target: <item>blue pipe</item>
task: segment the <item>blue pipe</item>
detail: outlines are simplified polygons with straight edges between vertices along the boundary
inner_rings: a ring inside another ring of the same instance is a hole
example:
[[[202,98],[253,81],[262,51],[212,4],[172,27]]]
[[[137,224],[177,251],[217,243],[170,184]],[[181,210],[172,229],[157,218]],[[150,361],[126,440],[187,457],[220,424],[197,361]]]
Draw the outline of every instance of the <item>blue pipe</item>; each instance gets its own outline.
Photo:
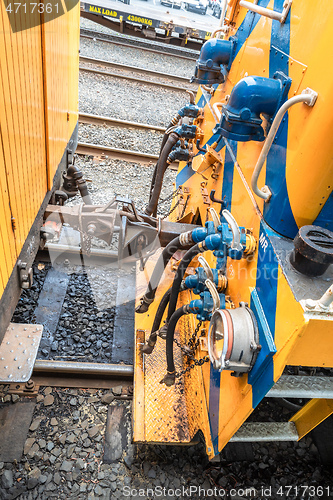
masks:
[[[218,132],[223,136],[235,141],[251,141],[249,140],[263,141],[265,137],[263,128],[261,127],[262,121],[260,114],[266,115],[269,119],[273,117],[287,95],[292,80],[283,74],[278,72],[272,78],[267,78],[256,76],[249,76],[241,80],[236,84],[231,93],[227,104],[222,106],[222,114],[220,124],[215,128],[214,133]]]
[[[232,61],[232,55],[234,44],[234,40],[223,40],[215,38],[211,38],[202,46],[199,58],[196,64],[194,76],[191,80],[201,84],[210,85],[216,83],[223,83],[225,80]]]

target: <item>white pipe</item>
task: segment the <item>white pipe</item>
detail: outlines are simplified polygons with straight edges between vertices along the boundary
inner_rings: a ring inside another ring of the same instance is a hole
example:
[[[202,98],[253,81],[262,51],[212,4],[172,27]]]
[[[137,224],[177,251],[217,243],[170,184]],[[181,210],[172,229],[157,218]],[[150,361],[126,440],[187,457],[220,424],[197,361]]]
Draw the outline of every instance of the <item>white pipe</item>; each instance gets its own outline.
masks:
[[[219,109],[218,108],[218,107],[222,107],[223,103],[219,102],[213,104],[213,108],[218,118],[218,119],[220,123],[221,117],[221,113]]]
[[[311,310],[315,310],[317,307],[317,311],[327,311],[330,307],[333,301],[333,283],[320,299],[316,300],[310,299],[305,300],[305,305],[306,309]]]
[[[211,294],[213,301],[213,313],[216,309],[220,309],[220,298],[215,285],[214,282],[209,279],[208,278],[205,282],[205,284]]]
[[[231,244],[231,249],[239,250],[243,250],[243,246],[240,242],[241,236],[240,229],[236,221],[233,216],[228,210],[224,209],[222,212],[222,214],[226,220],[230,227],[233,235],[232,246]]]
[[[333,283],[319,300],[318,303],[318,305],[324,308],[328,308],[330,306],[333,301]]]
[[[310,106],[314,106],[318,94],[310,89],[306,89],[299,95],[292,97],[281,106],[274,119],[269,132],[267,136],[253,172],[251,183],[252,189],[255,194],[265,200],[269,199],[272,193],[266,185],[261,191],[257,186],[258,178],[259,176],[272,144],[277,131],[280,125],[284,115],[289,108],[295,104],[300,103],[304,103]]]
[[[205,258],[201,255],[198,257],[198,261],[205,272],[208,280],[210,280],[214,283],[214,279],[212,269],[210,268],[208,263]]]
[[[216,211],[213,207],[211,207],[208,209],[211,215],[215,230],[217,233],[217,229],[221,223],[220,219]]]
[[[284,2],[283,9],[282,13],[276,12],[276,11],[259,6],[251,2],[245,0],[241,0],[239,5],[251,11],[272,19],[280,21],[280,23],[284,23],[285,21],[291,6],[293,0],[287,0]]]
[[[228,0],[223,0],[222,9],[220,19],[219,26],[222,27],[223,27],[225,17],[227,8]]]

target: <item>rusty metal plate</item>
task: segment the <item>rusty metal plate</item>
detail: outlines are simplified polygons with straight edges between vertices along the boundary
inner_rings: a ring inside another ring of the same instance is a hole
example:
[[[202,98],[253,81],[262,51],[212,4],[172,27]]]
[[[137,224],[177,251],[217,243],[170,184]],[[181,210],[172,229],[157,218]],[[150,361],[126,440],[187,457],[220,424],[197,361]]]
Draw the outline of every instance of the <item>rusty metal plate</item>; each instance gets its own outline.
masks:
[[[121,402],[117,402],[108,407],[107,421],[105,433],[105,445],[103,461],[104,463],[111,464],[116,462],[125,455],[129,455],[133,452],[133,448],[131,444],[131,412],[129,406]]]
[[[33,325],[29,324],[24,324],[10,323],[0,347],[0,382],[8,383],[17,382],[25,382],[30,379],[35,361],[43,330],[43,326],[38,324]]]

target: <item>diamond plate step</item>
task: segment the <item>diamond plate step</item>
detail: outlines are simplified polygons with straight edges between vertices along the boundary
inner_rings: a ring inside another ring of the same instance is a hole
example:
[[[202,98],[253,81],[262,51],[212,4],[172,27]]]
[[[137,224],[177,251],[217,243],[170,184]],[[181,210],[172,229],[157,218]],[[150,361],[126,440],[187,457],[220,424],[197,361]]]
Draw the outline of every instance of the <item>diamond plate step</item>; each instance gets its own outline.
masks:
[[[26,382],[30,379],[35,361],[43,330],[43,326],[38,324],[26,324],[10,323],[0,346],[0,383]]]
[[[317,376],[281,376],[280,378],[270,390],[265,397],[276,398],[304,398],[311,399],[315,398],[320,399],[333,399],[333,377]]]
[[[177,379],[175,386],[169,387],[160,383],[165,374],[166,369],[165,342],[158,337],[154,352],[149,355],[142,355],[141,346],[147,339],[141,338],[137,334],[134,394],[134,442],[144,441],[152,443],[189,443],[191,439],[188,424],[188,418],[184,390],[184,378]],[[175,351],[175,365],[177,370],[182,369],[180,349]]]
[[[295,424],[292,422],[275,423],[277,422],[255,422],[253,423],[244,423],[241,427],[230,440],[232,442],[258,442],[281,441],[298,441],[299,437]]]

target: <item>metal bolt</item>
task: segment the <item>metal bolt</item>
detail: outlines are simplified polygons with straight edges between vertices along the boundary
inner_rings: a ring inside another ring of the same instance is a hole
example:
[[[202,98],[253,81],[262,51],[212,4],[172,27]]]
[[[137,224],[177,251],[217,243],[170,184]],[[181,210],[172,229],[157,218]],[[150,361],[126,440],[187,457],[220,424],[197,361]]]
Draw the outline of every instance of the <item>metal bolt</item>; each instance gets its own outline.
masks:
[[[29,379],[25,384],[25,390],[29,391],[33,391],[35,387],[35,384],[33,380],[31,379]]]

